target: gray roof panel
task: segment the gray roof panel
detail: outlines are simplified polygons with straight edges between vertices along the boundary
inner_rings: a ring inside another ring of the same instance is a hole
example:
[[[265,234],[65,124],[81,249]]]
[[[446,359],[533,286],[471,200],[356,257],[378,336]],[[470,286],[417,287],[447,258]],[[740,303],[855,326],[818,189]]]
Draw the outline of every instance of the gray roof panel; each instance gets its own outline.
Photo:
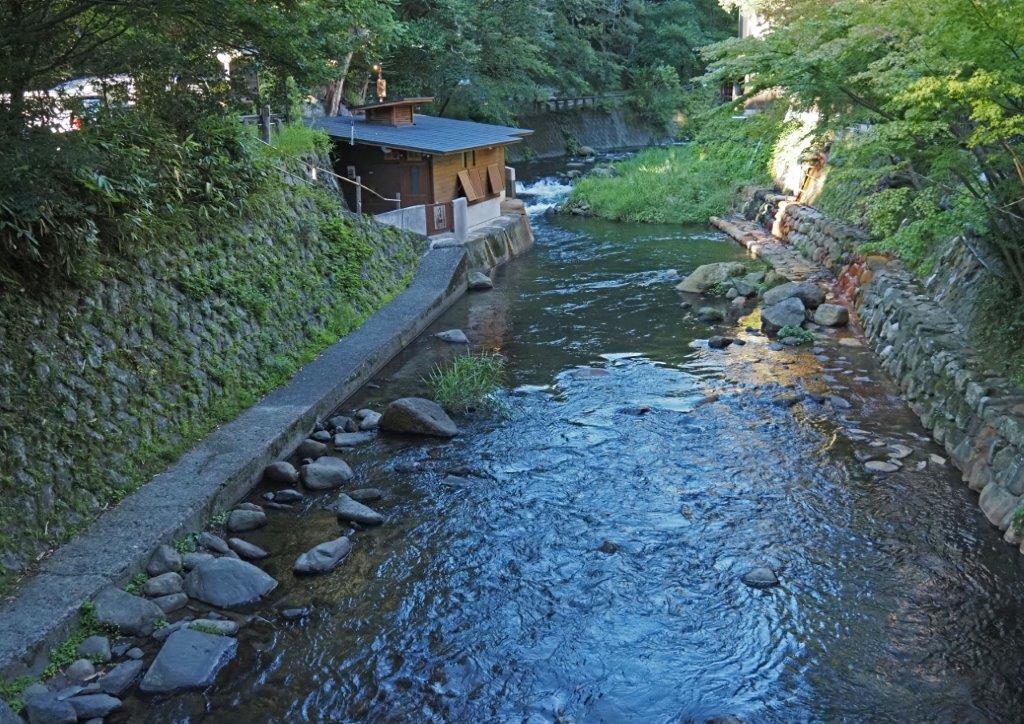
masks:
[[[416,114],[412,125],[396,126],[366,123],[362,116],[346,116],[324,117],[313,122],[312,126],[323,130],[334,139],[343,140],[354,138],[359,143],[437,154],[453,153],[478,148],[516,143],[526,136],[532,134],[531,130]]]

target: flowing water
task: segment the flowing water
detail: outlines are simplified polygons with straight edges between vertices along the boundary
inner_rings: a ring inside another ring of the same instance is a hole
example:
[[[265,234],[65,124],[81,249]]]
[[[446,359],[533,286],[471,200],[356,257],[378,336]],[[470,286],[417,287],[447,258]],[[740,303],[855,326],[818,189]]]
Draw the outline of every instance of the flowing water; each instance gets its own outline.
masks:
[[[556,178],[539,178],[524,188],[538,239],[534,250],[497,273],[495,291],[467,295],[430,329],[463,328],[476,347],[500,351],[509,360],[508,417],[460,419],[465,433],[451,442],[384,437],[348,456],[362,486],[384,488],[386,525],[354,535],[355,550],[334,574],[296,580],[289,569],[297,554],[340,533],[334,517],[320,509],[329,497],[310,497],[298,513],[270,513],[271,524],[249,538],[273,553],[265,568],[283,583],[260,621],[242,630],[238,655],[207,692],[128,704],[131,719],[258,722],[375,720],[448,721],[683,721],[732,716],[750,720],[1011,720],[1021,716],[1024,589],[1020,555],[1002,543],[953,469],[926,461],[942,450],[932,444],[867,351],[827,340],[815,356],[810,347],[773,351],[765,338],[745,330],[757,317],[711,327],[693,320],[674,279],[702,263],[743,258],[740,247],[704,228],[625,225],[536,214],[566,191]],[[422,379],[436,362],[457,352],[426,335],[391,364],[347,407],[382,406],[394,396],[424,393]],[[913,449],[900,472],[880,476],[865,472],[862,459],[897,442]],[[740,576],[759,563],[773,567],[782,583],[764,591],[744,586]],[[715,332],[735,334],[748,344],[710,351],[702,341]],[[774,398],[794,386],[820,396],[789,407]],[[284,606],[307,607],[305,618],[287,622],[275,614]]]

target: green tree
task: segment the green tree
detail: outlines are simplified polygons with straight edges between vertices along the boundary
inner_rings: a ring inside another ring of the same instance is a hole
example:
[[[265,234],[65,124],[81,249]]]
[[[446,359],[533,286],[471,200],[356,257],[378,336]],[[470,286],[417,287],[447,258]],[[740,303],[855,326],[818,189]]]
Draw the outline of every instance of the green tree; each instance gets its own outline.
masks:
[[[840,0],[814,3],[806,0],[792,5],[766,38],[724,41],[707,51],[712,62],[709,80],[749,76],[748,93],[778,88],[796,105],[821,111],[821,132],[831,131],[848,140],[839,144],[838,161],[844,156],[860,171],[861,208],[867,211],[874,193],[904,187],[916,194],[928,193],[929,204],[905,205],[906,223],[926,220],[922,214],[948,212],[963,225],[965,207],[977,207],[972,231],[981,235],[1004,262],[1008,280],[1017,296],[1024,294],[1024,165],[1021,147],[1024,131],[1024,0],[934,0],[925,4],[896,0]],[[891,194],[877,203],[892,204]]]

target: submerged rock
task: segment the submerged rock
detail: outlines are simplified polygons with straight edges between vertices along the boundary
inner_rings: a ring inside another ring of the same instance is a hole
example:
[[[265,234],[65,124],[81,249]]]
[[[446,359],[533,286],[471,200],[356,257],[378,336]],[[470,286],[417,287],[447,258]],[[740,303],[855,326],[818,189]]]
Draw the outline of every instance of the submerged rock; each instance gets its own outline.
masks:
[[[742,582],[746,585],[753,588],[768,588],[779,584],[779,580],[775,572],[770,568],[766,566],[757,566],[743,574],[741,578]]]
[[[443,437],[452,437],[459,434],[459,429],[438,403],[422,398],[400,398],[390,404],[380,420],[380,429],[392,432]]]
[[[166,694],[187,689],[201,689],[211,685],[220,669],[233,657],[237,648],[237,641],[233,638],[205,633],[182,627],[169,636],[140,684],[140,690],[150,694]]]
[[[451,329],[433,335],[445,342],[453,344],[469,344],[469,339],[461,329]]]
[[[261,510],[256,510],[237,508],[229,514],[226,526],[229,532],[243,532],[253,530],[264,526],[267,522],[266,514]]]
[[[361,431],[363,432],[339,433],[334,435],[333,442],[335,449],[342,449],[349,448],[372,442],[375,437],[374,433],[369,431]]]
[[[894,462],[877,460],[870,460],[865,463],[865,467],[868,471],[878,473],[891,473],[899,470],[900,466]]]
[[[351,543],[347,537],[342,537],[334,540],[321,543],[298,557],[293,567],[294,573],[308,574],[328,572],[337,567],[352,548]]]
[[[382,416],[381,414],[371,410],[364,410],[362,416],[359,421],[359,429],[362,431],[368,431],[377,429]]]
[[[606,540],[598,547],[598,551],[609,555],[618,552],[619,548],[618,544],[610,540]]]
[[[473,291],[488,290],[493,288],[493,282],[489,276],[479,271],[473,271],[469,273],[468,282],[468,289]]]
[[[699,266],[676,286],[677,290],[690,293],[702,293],[714,286],[734,277],[739,277],[746,273],[746,268],[744,264],[739,262],[719,262]]]
[[[363,503],[375,501],[383,498],[383,491],[377,488],[363,488],[352,490],[347,493],[349,497],[358,502]]]
[[[302,466],[301,473],[304,486],[311,490],[317,491],[333,489],[340,487],[353,479],[354,473],[348,464],[339,458],[329,457],[322,457],[313,462]]]
[[[229,547],[237,553],[242,559],[249,560],[258,560],[266,558],[269,556],[268,552],[258,546],[239,538],[230,538],[228,542]]]
[[[292,489],[285,489],[274,493],[273,498],[274,502],[286,504],[300,501],[304,499],[304,495],[299,491]]]
[[[327,509],[335,513],[340,520],[357,523],[361,525],[379,525],[385,521],[382,515],[345,494],[341,494]]]
[[[191,571],[185,581],[185,591],[191,597],[214,606],[225,608],[233,608],[247,605],[258,601],[277,587],[278,582],[262,570],[251,564],[235,558],[223,557],[204,562]]]
[[[710,306],[701,307],[697,312],[697,320],[703,323],[711,323],[721,321],[724,319],[724,313],[718,308]]]

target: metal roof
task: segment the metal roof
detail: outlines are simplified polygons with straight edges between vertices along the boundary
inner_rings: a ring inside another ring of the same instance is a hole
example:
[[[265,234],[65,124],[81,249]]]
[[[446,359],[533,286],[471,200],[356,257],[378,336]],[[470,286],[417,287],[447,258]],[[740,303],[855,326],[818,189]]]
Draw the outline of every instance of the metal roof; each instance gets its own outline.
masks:
[[[532,134],[531,130],[416,114],[412,125],[394,126],[376,123],[367,123],[362,116],[345,116],[323,117],[313,122],[312,127],[324,130],[331,137],[340,140],[353,139],[358,143],[435,154],[445,154],[485,147],[516,143],[526,136]]]

